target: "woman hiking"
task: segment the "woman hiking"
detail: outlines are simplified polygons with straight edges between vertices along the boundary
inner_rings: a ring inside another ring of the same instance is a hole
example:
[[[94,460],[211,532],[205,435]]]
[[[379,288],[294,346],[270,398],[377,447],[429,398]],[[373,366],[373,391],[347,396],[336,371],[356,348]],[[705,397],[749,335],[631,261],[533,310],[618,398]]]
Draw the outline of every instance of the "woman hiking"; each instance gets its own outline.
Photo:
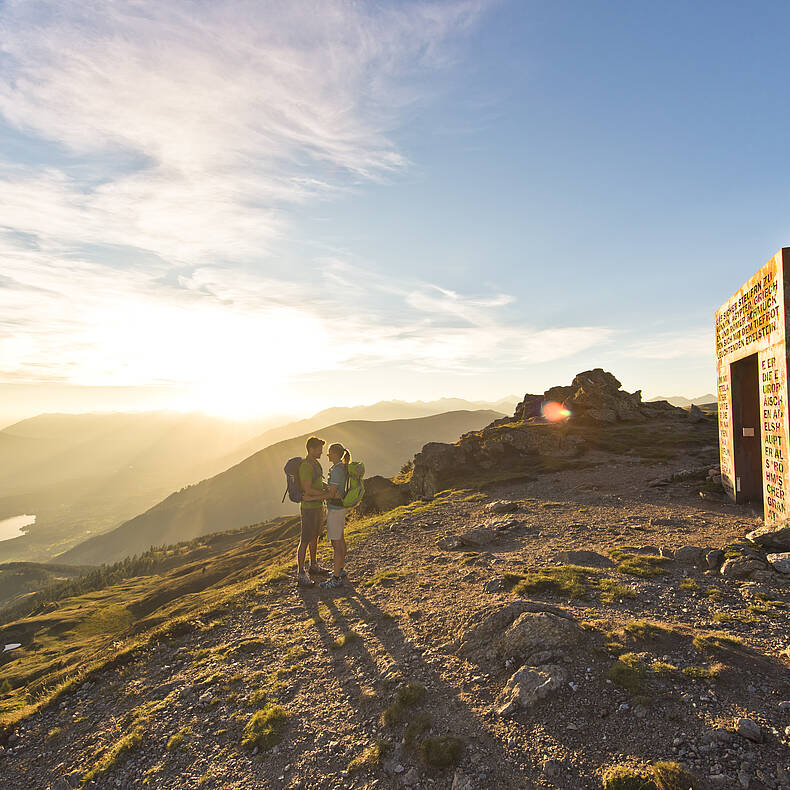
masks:
[[[325,496],[327,500],[327,537],[332,543],[334,554],[334,564],[333,575],[319,586],[323,589],[334,589],[343,585],[343,580],[347,574],[344,567],[347,550],[344,534],[345,520],[348,509],[343,506],[342,498],[345,492],[348,478],[348,465],[351,459],[350,452],[339,443],[333,443],[328,449],[328,457],[332,465],[329,474]]]

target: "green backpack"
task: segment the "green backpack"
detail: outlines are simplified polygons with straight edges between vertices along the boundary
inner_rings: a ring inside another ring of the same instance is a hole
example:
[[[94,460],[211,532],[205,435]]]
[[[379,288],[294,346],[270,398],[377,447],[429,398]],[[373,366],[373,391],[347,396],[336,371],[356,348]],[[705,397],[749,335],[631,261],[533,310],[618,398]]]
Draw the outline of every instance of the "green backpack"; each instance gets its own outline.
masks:
[[[365,468],[364,463],[357,461],[353,461],[348,464],[348,473],[344,493],[342,497],[342,503],[344,508],[354,508],[362,499],[365,492],[364,480]]]

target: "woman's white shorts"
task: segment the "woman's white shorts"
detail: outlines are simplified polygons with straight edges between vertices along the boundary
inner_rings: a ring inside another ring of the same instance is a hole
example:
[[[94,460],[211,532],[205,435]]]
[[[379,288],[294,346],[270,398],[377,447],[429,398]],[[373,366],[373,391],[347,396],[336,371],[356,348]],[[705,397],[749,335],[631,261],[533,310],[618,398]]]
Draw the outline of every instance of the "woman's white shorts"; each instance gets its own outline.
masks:
[[[349,509],[345,508],[328,508],[326,525],[327,529],[327,538],[330,540],[342,540],[346,515]]]

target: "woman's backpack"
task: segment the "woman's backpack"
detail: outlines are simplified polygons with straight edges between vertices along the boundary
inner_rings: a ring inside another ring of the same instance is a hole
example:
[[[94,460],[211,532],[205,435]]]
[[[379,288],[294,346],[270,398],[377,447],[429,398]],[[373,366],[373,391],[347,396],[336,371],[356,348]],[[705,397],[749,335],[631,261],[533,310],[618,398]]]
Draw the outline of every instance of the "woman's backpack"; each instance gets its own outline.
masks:
[[[364,463],[357,461],[353,461],[348,464],[346,484],[342,498],[342,505],[346,508],[353,508],[361,501],[365,493],[364,479],[365,469]]]

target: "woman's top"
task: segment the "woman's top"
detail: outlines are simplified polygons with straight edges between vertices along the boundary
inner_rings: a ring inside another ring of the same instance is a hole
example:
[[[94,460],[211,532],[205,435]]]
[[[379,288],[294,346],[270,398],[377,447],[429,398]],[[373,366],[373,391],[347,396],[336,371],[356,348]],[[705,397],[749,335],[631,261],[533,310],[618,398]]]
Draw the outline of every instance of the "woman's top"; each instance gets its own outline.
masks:
[[[328,481],[328,485],[337,485],[338,497],[334,499],[327,500],[327,507],[331,509],[343,509],[342,498],[345,491],[347,473],[345,464],[340,460],[332,466],[329,473]]]

